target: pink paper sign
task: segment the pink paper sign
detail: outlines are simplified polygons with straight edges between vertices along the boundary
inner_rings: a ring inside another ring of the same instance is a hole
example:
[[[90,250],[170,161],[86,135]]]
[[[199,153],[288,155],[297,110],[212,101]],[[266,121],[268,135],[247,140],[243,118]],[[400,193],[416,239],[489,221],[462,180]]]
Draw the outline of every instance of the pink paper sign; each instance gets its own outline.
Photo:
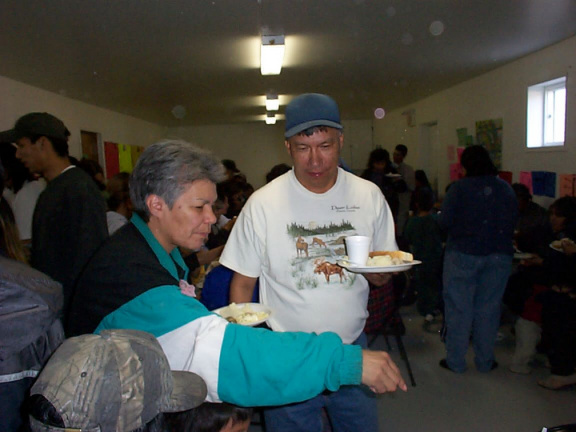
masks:
[[[461,161],[462,154],[465,148],[461,147],[458,147],[457,150],[458,159],[458,163],[462,162]]]
[[[455,181],[460,179],[464,176],[462,174],[461,165],[458,163],[454,163],[450,164],[450,179],[451,181]]]
[[[571,197],[575,196],[575,187],[576,175],[572,174],[560,174],[559,177],[559,197],[571,196]]]
[[[531,172],[527,172],[521,171],[519,174],[519,183],[520,183],[526,186],[529,190],[531,194],[533,193],[532,180],[532,174]]]
[[[447,158],[449,162],[454,161],[456,154],[456,149],[454,145],[448,145],[447,148]]]

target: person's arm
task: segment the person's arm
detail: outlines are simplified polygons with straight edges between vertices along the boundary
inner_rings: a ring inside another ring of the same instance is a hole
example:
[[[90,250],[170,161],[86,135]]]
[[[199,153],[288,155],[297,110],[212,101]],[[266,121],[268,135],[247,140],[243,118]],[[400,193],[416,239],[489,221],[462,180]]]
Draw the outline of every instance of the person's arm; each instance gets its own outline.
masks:
[[[381,286],[387,283],[391,280],[392,276],[392,273],[365,273],[367,274],[363,274],[363,275],[367,281],[371,284],[375,286]]]
[[[235,273],[232,279],[230,287],[230,302],[241,303],[251,302],[257,278],[245,276],[239,273]]]
[[[207,250],[201,250],[196,253],[198,259],[199,265],[207,265],[218,259],[224,249],[224,245]]]
[[[398,369],[387,353],[380,351],[362,350],[358,345],[345,345],[336,334],[328,332],[317,335],[301,332],[278,332],[241,326],[236,324],[229,324],[226,329],[219,361],[218,388],[218,398],[223,401],[245,406],[281,405],[303,401],[320,394],[325,390],[336,391],[343,386],[365,384],[376,394],[408,389]],[[198,369],[193,371],[202,375],[202,365],[198,363]]]

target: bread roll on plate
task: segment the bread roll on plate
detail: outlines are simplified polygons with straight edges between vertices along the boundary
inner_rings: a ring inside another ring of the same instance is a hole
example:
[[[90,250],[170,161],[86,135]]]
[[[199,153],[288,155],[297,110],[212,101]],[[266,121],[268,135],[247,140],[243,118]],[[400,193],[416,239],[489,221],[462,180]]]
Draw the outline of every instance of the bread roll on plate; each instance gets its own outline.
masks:
[[[401,260],[405,262],[410,262],[414,260],[412,254],[407,252],[401,251],[374,251],[369,253],[369,257],[372,258],[378,256],[389,256],[392,258],[396,258]]]

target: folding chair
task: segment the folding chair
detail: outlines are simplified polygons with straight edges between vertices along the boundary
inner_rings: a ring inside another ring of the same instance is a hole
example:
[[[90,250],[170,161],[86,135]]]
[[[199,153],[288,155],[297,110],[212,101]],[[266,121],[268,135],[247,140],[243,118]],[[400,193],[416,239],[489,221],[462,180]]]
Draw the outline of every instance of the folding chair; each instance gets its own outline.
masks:
[[[389,352],[392,350],[388,336],[394,336],[401,357],[405,364],[410,380],[412,387],[416,386],[416,384],[406,350],[404,346],[402,337],[405,333],[405,327],[399,312],[399,302],[395,293],[393,280],[381,287],[377,287],[370,284],[370,291],[368,303],[369,316],[366,323],[365,329],[365,333],[371,337],[368,342],[368,346],[372,345],[378,336],[384,336]]]

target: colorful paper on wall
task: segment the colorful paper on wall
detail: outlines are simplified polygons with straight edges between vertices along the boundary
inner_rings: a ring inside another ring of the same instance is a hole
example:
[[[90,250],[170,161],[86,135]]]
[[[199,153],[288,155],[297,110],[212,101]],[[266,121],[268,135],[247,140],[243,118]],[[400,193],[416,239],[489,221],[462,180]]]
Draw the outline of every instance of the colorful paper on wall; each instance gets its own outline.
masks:
[[[450,165],[450,181],[455,181],[460,179],[464,176],[462,174],[461,165],[458,163],[453,163],[451,164]]]
[[[476,122],[476,135],[477,143],[482,146],[488,151],[495,166],[499,169],[501,168],[502,146],[503,120],[501,119],[495,119]]]
[[[456,154],[456,150],[455,146],[451,145],[448,145],[447,148],[447,160],[451,162],[455,160]]]
[[[556,189],[556,173],[549,172],[543,171],[532,171],[532,178],[533,194],[536,195],[545,196],[554,198]]]
[[[464,148],[462,147],[458,147],[457,150],[458,159],[458,163],[461,163],[461,159],[463,151],[464,151]]]
[[[576,174],[559,174],[559,197],[571,196],[572,197],[576,196]]]
[[[135,166],[138,160],[144,149],[144,147],[140,146],[130,146],[131,150],[131,157],[132,165]]]
[[[119,168],[121,172],[126,172],[131,173],[133,168],[132,163],[132,157],[131,146],[120,144],[118,144]]]
[[[119,172],[118,144],[111,142],[105,142],[104,145],[105,155],[106,177],[109,179],[115,175]]]
[[[458,146],[462,147],[466,146],[467,132],[467,128],[458,128],[460,129],[456,129],[456,131],[458,139]]]
[[[500,171],[498,175],[499,177],[500,178],[505,181],[509,184],[512,184],[512,181],[513,177],[512,172],[508,171]]]
[[[531,194],[533,194],[532,179],[532,174],[531,172],[527,172],[521,171],[519,174],[519,183],[520,183],[526,186],[529,190]]]

